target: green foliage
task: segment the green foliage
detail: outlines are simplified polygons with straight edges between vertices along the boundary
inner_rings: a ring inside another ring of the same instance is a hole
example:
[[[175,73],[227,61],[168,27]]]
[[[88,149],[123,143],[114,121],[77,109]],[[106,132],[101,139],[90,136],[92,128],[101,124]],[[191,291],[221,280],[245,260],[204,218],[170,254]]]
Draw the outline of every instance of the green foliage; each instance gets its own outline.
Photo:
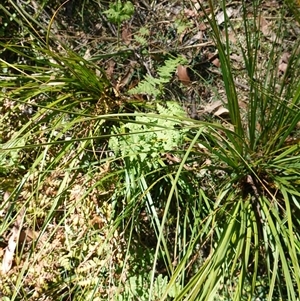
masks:
[[[25,144],[25,139],[20,139],[15,141],[14,145],[7,146],[10,144],[5,144],[5,149],[11,147],[12,149],[7,151],[3,150],[3,148],[4,144],[0,143],[0,147],[2,150],[0,153],[0,174],[6,174],[12,171],[17,168],[20,169],[24,169],[24,166],[20,165],[20,161],[21,155],[20,157],[20,152],[22,148]]]
[[[147,45],[147,38],[149,37],[150,31],[145,27],[141,27],[143,28],[140,28],[138,32],[134,37],[134,38],[139,44],[143,46]]]
[[[150,288],[148,287],[151,278],[148,273],[138,273],[138,274],[130,277],[124,287],[124,291],[113,300],[118,301],[129,301],[138,299],[142,301],[146,301],[150,299],[149,298]],[[154,283],[150,300],[160,300],[160,299],[165,291],[168,283],[168,277],[160,274],[156,278]],[[168,293],[168,297],[175,297],[176,291],[180,289],[179,284]]]
[[[134,8],[133,4],[129,1],[127,1],[123,4],[121,0],[118,0],[118,1],[114,3],[110,3],[110,8],[104,12],[107,16],[109,21],[110,21],[116,24],[121,24],[122,22],[127,20],[130,19],[134,12]]]
[[[176,29],[178,34],[180,35],[181,34],[189,28],[191,27],[191,26],[190,22],[185,21],[187,20],[178,19],[178,21],[177,19],[174,25]]]
[[[103,12],[107,15],[109,21],[113,22],[113,23],[117,24],[118,30],[117,28],[118,40],[118,47],[120,43],[120,26],[122,22],[127,20],[131,18],[131,17],[134,13],[134,8],[133,4],[129,1],[127,1],[124,5],[121,0],[116,1],[118,2],[112,3],[110,5],[110,9]]]
[[[151,113],[135,117],[135,122],[129,122],[123,125],[119,128],[115,128],[115,133],[119,136],[112,137],[110,138],[109,145],[116,155],[116,156],[120,155],[123,158],[129,158],[130,162],[138,160],[137,161],[147,164],[148,166],[157,165],[157,160],[161,154],[168,152],[180,147],[183,143],[184,137],[186,130],[180,127],[180,122],[175,118],[184,116],[184,111],[178,103],[172,102],[167,102],[165,107],[159,104],[155,105],[160,116],[154,117]]]
[[[182,57],[178,57],[176,58],[170,58],[164,62],[164,65],[158,68],[157,73],[158,77],[156,78],[147,74],[143,80],[139,83],[137,87],[134,88],[129,91],[130,94],[144,94],[152,96],[156,99],[164,94],[163,87],[164,84],[169,83],[175,71],[180,64],[183,64],[187,61]]]
[[[243,38],[247,39],[245,44],[237,43],[243,56],[249,88],[247,92],[247,105],[244,111],[240,105],[241,98],[234,76],[234,72],[230,57],[231,48],[229,32],[235,30],[226,13],[226,1],[221,1],[225,17],[224,31],[222,31],[214,15],[207,16],[218,51],[230,118],[230,127],[210,123],[201,142],[211,156],[207,168],[209,172],[202,175],[204,183],[213,183],[213,192],[205,191],[207,199],[211,198],[212,202],[206,201],[206,213],[199,212],[204,224],[197,237],[205,244],[206,239],[211,240],[210,253],[201,267],[174,300],[244,300],[252,300],[261,295],[261,286],[258,280],[268,279],[264,296],[268,300],[298,300],[300,287],[299,244],[299,218],[295,216],[295,212],[299,212],[299,184],[296,178],[300,176],[299,153],[299,143],[297,139],[289,144],[286,140],[299,135],[300,112],[299,57],[295,53],[299,52],[299,40],[294,44],[289,63],[283,79],[278,76],[278,70],[274,69],[283,50],[277,43],[272,43],[271,48],[267,48],[268,59],[262,67],[259,58],[264,45],[264,39],[254,20],[260,17],[260,2],[252,2],[253,19],[248,17],[249,7],[246,1],[242,1]],[[276,39],[283,39],[281,26],[277,26]],[[178,265],[174,275],[184,273],[184,265]],[[214,9],[214,1],[208,1],[210,9]],[[282,14],[278,23],[284,24],[284,18]],[[211,171],[212,177],[207,177]]]

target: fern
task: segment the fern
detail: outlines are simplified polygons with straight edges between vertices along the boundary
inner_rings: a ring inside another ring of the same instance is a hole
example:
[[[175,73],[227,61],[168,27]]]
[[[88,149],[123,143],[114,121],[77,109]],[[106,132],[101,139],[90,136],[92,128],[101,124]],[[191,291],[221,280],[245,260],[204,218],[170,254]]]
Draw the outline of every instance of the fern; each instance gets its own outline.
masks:
[[[157,104],[157,110],[160,115],[169,116],[166,118],[161,118],[151,117],[146,114],[143,116],[137,116],[135,119],[136,123],[126,123],[118,129],[114,129],[119,136],[110,137],[109,145],[116,155],[120,154],[124,158],[129,157],[130,161],[136,161],[141,163],[145,162],[149,167],[153,166],[161,154],[171,151],[182,145],[186,130],[175,126],[180,126],[180,121],[177,117],[182,117],[185,113],[178,103],[174,102],[167,102],[167,107]]]
[[[182,57],[177,57],[179,58],[171,58],[165,61],[165,65],[158,68],[158,74],[160,79],[160,83],[168,83],[176,69],[177,69],[178,65],[182,64],[187,61]]]
[[[161,93],[161,89],[160,91],[157,87],[160,83],[161,82],[157,79],[147,74],[145,78],[139,83],[137,87],[134,88],[129,91],[129,94],[142,94],[151,95],[155,97],[155,98],[159,96]]]
[[[139,83],[137,87],[134,88],[129,91],[129,94],[145,94],[150,96],[154,96],[156,98],[162,95],[163,95],[163,84],[169,83],[178,65],[183,64],[187,61],[182,57],[178,57],[176,58],[171,58],[165,61],[165,62],[164,66],[159,67],[157,71],[158,76],[159,77],[155,78],[147,74],[143,80]]]

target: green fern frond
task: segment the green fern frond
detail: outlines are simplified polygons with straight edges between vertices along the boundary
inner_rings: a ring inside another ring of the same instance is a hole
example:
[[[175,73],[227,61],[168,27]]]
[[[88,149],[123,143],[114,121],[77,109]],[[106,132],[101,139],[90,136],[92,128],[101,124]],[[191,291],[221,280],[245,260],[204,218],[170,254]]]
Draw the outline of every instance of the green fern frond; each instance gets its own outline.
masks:
[[[182,107],[178,104],[174,102],[167,102],[166,108],[158,103],[156,107],[159,114],[166,118],[153,117],[150,113],[143,116],[136,116],[135,122],[123,124],[119,129],[115,128],[115,133],[120,135],[111,137],[109,141],[109,146],[116,155],[120,155],[123,157],[128,157],[130,161],[136,160],[140,162],[147,162],[148,165],[154,163],[153,159],[158,157],[163,153],[171,151],[182,145],[187,130],[181,127],[176,127],[182,123],[178,117],[184,116],[185,113]],[[128,134],[126,135],[122,135],[123,132]]]
[[[129,91],[129,94],[145,94],[150,96],[154,96],[156,98],[161,95],[163,94],[163,84],[169,83],[178,65],[183,64],[187,61],[182,57],[178,57],[176,58],[171,58],[167,60],[166,60],[164,65],[158,68],[157,72],[158,76],[159,77],[155,78],[147,74],[143,80],[139,83],[137,87],[134,88]]]
[[[165,65],[158,68],[159,83],[168,83],[171,79],[178,66],[179,65],[184,63],[185,62],[186,64],[186,60],[182,57],[177,57],[179,58],[171,58],[165,61]]]
[[[157,79],[152,77],[147,74],[144,79],[139,83],[137,87],[134,88],[129,91],[129,94],[144,94],[152,96],[157,97],[161,94],[161,91],[156,87],[159,82]]]

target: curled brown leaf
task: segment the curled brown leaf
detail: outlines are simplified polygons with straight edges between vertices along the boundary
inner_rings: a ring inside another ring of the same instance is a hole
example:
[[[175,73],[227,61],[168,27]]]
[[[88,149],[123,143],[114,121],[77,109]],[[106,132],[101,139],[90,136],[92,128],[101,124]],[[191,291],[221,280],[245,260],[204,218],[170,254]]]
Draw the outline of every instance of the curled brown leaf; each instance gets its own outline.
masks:
[[[191,82],[191,80],[188,74],[188,68],[184,66],[180,65],[177,68],[177,74],[178,78],[182,84],[187,85],[189,85]]]

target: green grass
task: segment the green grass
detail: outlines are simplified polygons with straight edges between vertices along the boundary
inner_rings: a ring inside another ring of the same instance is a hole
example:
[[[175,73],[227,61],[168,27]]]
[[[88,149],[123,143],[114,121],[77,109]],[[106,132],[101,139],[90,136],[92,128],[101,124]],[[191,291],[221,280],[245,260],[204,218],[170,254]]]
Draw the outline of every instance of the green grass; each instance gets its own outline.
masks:
[[[172,76],[178,64],[183,64],[183,57],[191,56],[195,61],[200,54],[196,48],[190,52],[174,38],[172,52],[166,46],[171,29],[165,32],[162,23],[150,19],[144,26],[157,31],[145,39],[142,46],[133,35],[139,32],[134,22],[143,17],[138,7],[113,25],[103,12],[113,8],[104,2],[84,2],[74,7],[74,32],[69,34],[63,8],[55,9],[40,0],[37,7],[23,6],[11,0],[0,5],[2,19],[0,71],[1,81],[0,171],[1,191],[0,260],[2,264],[13,231],[18,230],[11,266],[0,277],[0,295],[3,300],[256,300],[299,300],[300,282],[299,254],[300,164],[299,142],[300,132],[299,38],[291,37],[291,23],[299,27],[299,10],[292,1],[277,6],[272,18],[267,18],[271,37],[262,32],[263,15],[269,12],[264,3],[241,1],[237,17],[226,16],[221,24],[215,11],[228,11],[228,2],[199,4],[202,13],[196,16],[197,21],[206,25],[205,33],[215,46],[207,52],[217,50],[220,68],[208,78],[202,76],[189,87],[182,87]],[[204,91],[210,90],[210,100],[221,100],[229,115],[202,114],[198,120],[190,118],[186,112],[189,92],[200,91],[189,97],[205,108],[210,105]],[[88,30],[98,18],[102,23],[102,40],[93,43],[86,39]],[[183,9],[175,18],[178,24],[190,24],[176,32],[191,37],[199,30],[192,31],[190,22]],[[142,49],[131,48],[122,42],[122,27],[129,18],[133,19],[131,44]],[[283,53],[290,55],[284,72],[278,72]],[[193,11],[192,3],[179,3],[189,14]],[[242,68],[237,69],[232,54],[238,54]],[[70,35],[80,34],[79,47]],[[194,65],[190,63],[191,71],[204,75]],[[162,6],[166,11],[176,3]],[[162,4],[152,2],[153,6],[161,9]],[[165,14],[156,15],[164,21]]]

